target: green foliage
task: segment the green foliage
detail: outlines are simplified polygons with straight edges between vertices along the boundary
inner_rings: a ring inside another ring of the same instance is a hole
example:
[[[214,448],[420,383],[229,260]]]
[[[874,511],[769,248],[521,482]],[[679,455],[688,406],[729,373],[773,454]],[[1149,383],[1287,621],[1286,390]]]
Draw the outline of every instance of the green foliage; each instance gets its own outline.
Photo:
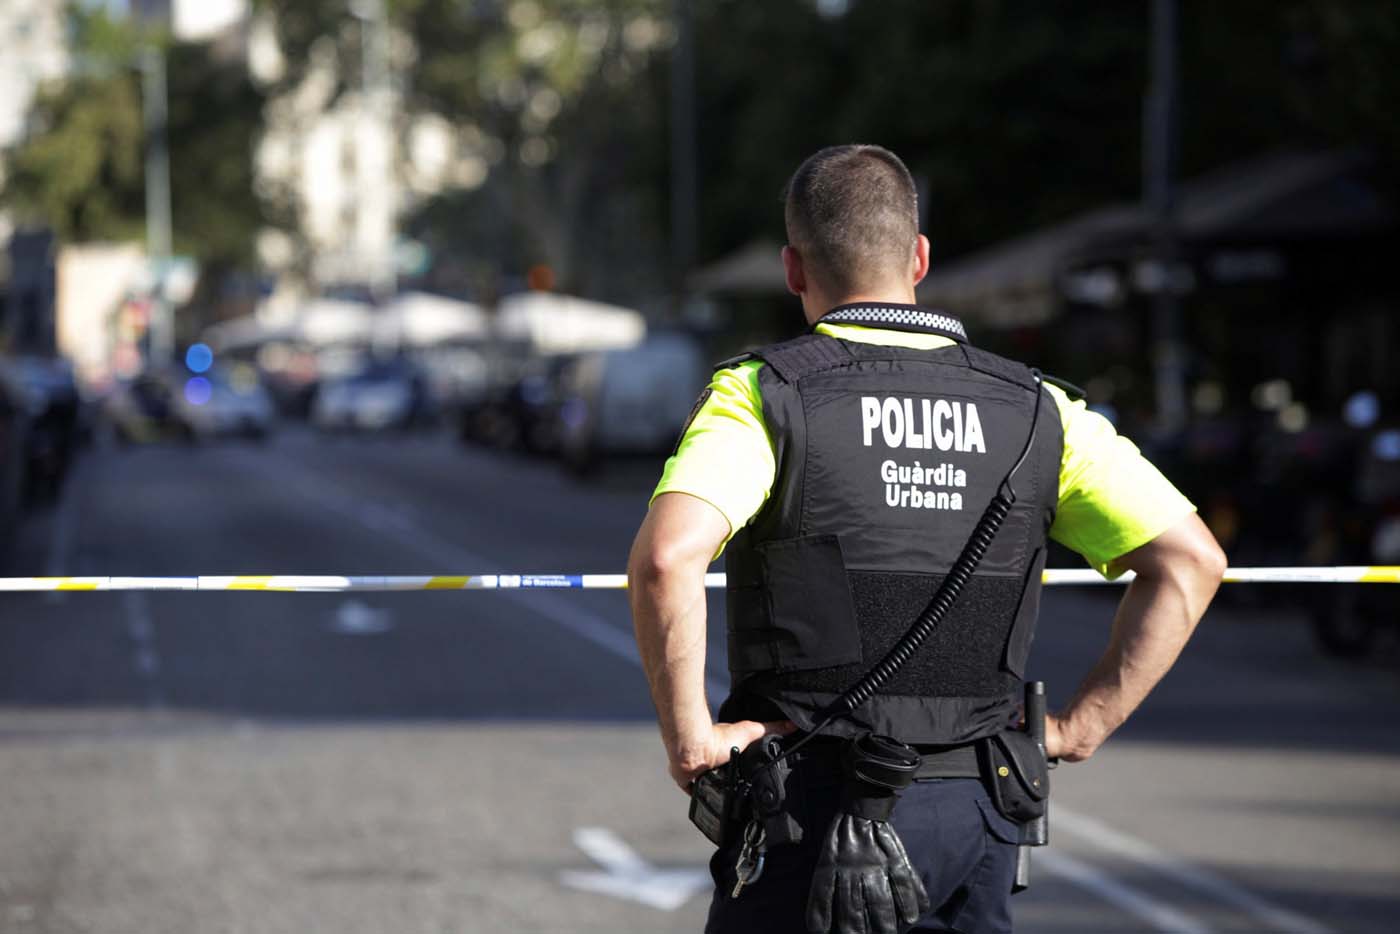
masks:
[[[451,126],[458,159],[487,169],[422,203],[404,222],[407,233],[428,243],[454,277],[469,269],[479,288],[490,288],[485,268],[516,277],[535,262],[551,264],[562,287],[600,293],[655,290],[665,251],[663,230],[666,171],[663,124],[669,0],[391,0],[386,5],[394,32],[411,41],[395,44],[392,65],[401,100],[398,125],[405,138],[416,116],[440,116]],[[287,66],[275,89],[278,93],[300,86],[314,63],[327,63],[335,77],[330,99],[360,86],[365,34],[344,0],[259,0],[259,10],[271,16]]]
[[[37,96],[30,119],[36,131],[11,154],[6,172],[5,202],[22,222],[49,224],[64,240],[125,239],[139,237],[143,222],[142,123],[139,91],[135,77],[126,73],[103,77],[82,76],[44,87]]]
[[[822,146],[850,142],[876,142],[898,152],[925,186],[925,222],[937,256],[945,257],[1099,199],[1130,195],[1137,182],[1138,107],[1143,88],[1145,15],[1138,4],[1097,5],[1091,14],[1069,16],[1052,4],[898,0],[855,2],[845,17],[825,20],[808,4],[793,4],[782,19],[756,4],[726,0],[700,5],[699,37],[702,151],[707,245],[741,243],[756,221],[768,235],[782,237],[780,214],[771,209],[786,179],[801,159]]]
[[[1301,120],[1319,136],[1331,141],[1351,142],[1374,150],[1390,173],[1386,180],[1392,189],[1400,188],[1400,106],[1400,80],[1397,76],[1397,65],[1400,61],[1400,11],[1388,0],[1357,0],[1349,3],[1310,1],[1292,4],[1284,13],[1290,32],[1285,46],[1290,78],[1288,85],[1290,100]]]
[[[47,224],[65,241],[142,239],[145,225],[144,134],[141,79],[137,67],[143,38],[124,23],[114,22],[100,12],[74,11],[75,70],[68,78],[42,87],[29,114],[30,135],[7,154],[3,200],[22,222]],[[253,194],[253,144],[261,123],[262,98],[249,81],[239,61],[221,61],[205,44],[173,44],[167,48],[168,124],[175,249],[219,266],[250,266],[254,237],[264,217]]]
[[[823,19],[813,1],[694,0],[701,198],[700,256],[711,259],[762,235],[782,237],[779,192],[795,164],[820,146],[849,141],[881,142],[903,155],[925,190],[926,227],[940,260],[1105,202],[1135,198],[1140,188],[1141,103],[1148,79],[1149,5],[1007,0],[852,0],[846,15]],[[673,0],[388,0],[403,141],[417,117],[435,114],[450,125],[460,180],[404,221],[449,266],[517,274],[533,262],[550,262],[565,287],[614,294],[659,288],[668,251],[670,55],[674,39]],[[1380,152],[1386,166],[1400,166],[1400,84],[1392,76],[1400,51],[1400,13],[1384,0],[1248,0],[1227,4],[1181,0],[1182,174],[1191,175],[1281,145],[1362,145]],[[9,155],[4,200],[22,217],[49,221],[69,240],[140,236],[142,216],[140,85],[131,65],[139,37],[99,14],[77,14],[81,69],[66,82],[43,89],[34,107],[31,138]],[[288,204],[261,206],[253,196],[252,149],[261,127],[263,99],[237,61],[219,62],[202,46],[172,46],[169,55],[173,202],[178,249],[246,266],[257,227]],[[345,0],[256,0],[256,8],[272,18],[287,68],[268,95],[298,88],[314,62],[330,63],[334,96],[360,86],[364,33]]]
[[[169,51],[167,63],[170,92],[168,141],[171,154],[172,209],[176,251],[201,258],[207,263],[250,268],[254,265],[254,245],[259,229],[270,220],[254,192],[254,146],[262,125],[263,94],[254,87],[241,60],[220,60],[206,44],[175,44]]]
[[[697,0],[704,255],[714,257],[761,234],[782,237],[781,216],[772,206],[787,176],[802,158],[823,145],[875,141],[898,152],[926,187],[926,225],[937,259],[958,254],[1109,201],[1134,199],[1140,192],[1142,101],[1149,79],[1150,4],[1039,3],[1031,0],[853,0],[846,16],[824,20],[810,3],[785,3],[780,17],[770,5],[734,0]],[[1385,166],[1400,167],[1400,82],[1393,76],[1400,57],[1400,9],[1384,0],[1246,0],[1234,3],[1182,0],[1180,7],[1181,173],[1187,177],[1278,147],[1360,145],[1379,151]]]
[[[1149,82],[1150,4],[1043,3],[1024,0],[853,0],[844,16],[823,19],[812,2],[756,3],[749,0],[695,0],[702,257],[716,257],[761,235],[782,238],[779,192],[796,163],[821,146],[850,141],[881,142],[903,155],[924,189],[925,226],[940,260],[1104,203],[1137,198],[1141,189],[1142,100]],[[420,47],[406,90],[413,107],[444,114],[501,147],[489,185],[507,185],[517,196],[474,199],[511,212],[580,213],[562,224],[586,259],[572,271],[618,260],[618,253],[596,250],[599,235],[622,223],[649,263],[664,257],[668,191],[668,81],[666,53],[628,57],[616,34],[634,16],[669,17],[673,4],[638,2],[469,2],[465,0],[399,0],[395,14]],[[1227,4],[1181,0],[1181,173],[1187,177],[1280,146],[1363,145],[1380,151],[1387,165],[1400,165],[1400,84],[1391,73],[1400,55],[1400,14],[1383,0],[1256,0]],[[530,133],[522,104],[543,88],[560,94],[561,112],[544,131],[555,157],[538,170],[519,165],[518,146]],[[441,222],[453,212],[438,209],[419,218],[425,237],[440,232],[439,254],[456,244],[485,249],[485,230],[472,236]],[[612,31],[602,59],[578,54],[582,39],[599,24]],[[542,24],[554,32],[553,52],[537,61],[524,54]],[[541,242],[529,232],[550,226],[527,217],[515,221],[522,243]],[[521,183],[551,194],[532,200],[517,195]],[[566,177],[588,196],[568,200]]]
[[[403,88],[409,108],[445,116],[461,131],[469,148],[492,165],[483,193],[448,192],[426,204],[410,222],[415,233],[434,244],[437,253],[467,252],[475,256],[500,256],[500,269],[517,274],[531,262],[549,263],[564,288],[616,296],[659,291],[665,253],[663,229],[667,165],[664,145],[665,55],[669,45],[668,5],[660,0],[561,0],[492,4],[429,0],[404,0],[394,7],[417,48],[417,63]],[[507,237],[456,209],[485,204],[501,206],[481,216],[510,224],[515,236]],[[517,244],[503,257],[502,244]]]

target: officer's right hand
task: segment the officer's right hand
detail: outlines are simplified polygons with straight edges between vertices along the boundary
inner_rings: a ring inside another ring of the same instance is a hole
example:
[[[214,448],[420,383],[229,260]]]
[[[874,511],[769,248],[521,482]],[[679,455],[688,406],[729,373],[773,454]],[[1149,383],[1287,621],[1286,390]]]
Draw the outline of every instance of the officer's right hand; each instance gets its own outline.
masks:
[[[1078,762],[1086,760],[1094,753],[1097,744],[1092,745],[1076,740],[1068,727],[1065,718],[1047,714],[1045,725],[1045,744],[1047,758],[1071,762]]]
[[[670,760],[670,774],[679,787],[689,795],[691,783],[699,774],[729,762],[732,749],[737,748],[741,751],[766,735],[787,735],[798,727],[790,721],[759,722],[746,720],[734,723],[716,723],[712,725],[708,737],[700,737]]]

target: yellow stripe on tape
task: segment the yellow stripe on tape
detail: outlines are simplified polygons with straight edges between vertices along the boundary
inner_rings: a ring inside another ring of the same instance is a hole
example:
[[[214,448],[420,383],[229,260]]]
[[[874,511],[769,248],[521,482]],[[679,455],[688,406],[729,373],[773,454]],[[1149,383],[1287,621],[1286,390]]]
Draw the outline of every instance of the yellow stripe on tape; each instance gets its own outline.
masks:
[[[98,579],[69,577],[70,578],[57,578],[56,590],[65,591],[94,591],[100,588]]]
[[[225,589],[232,590],[243,590],[262,591],[271,589],[268,585],[272,579],[272,575],[263,575],[259,576],[235,576]]]
[[[424,586],[425,590],[458,590],[467,588],[470,578],[466,576],[435,576],[430,578]]]
[[[1360,582],[1375,583],[1400,583],[1400,566],[1373,566],[1366,569],[1359,578]]]

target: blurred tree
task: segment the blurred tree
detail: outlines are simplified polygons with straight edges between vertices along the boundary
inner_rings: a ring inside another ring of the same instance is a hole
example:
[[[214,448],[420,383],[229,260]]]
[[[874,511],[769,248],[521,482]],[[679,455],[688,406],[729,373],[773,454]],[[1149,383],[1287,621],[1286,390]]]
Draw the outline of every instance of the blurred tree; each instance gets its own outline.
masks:
[[[176,43],[169,48],[167,62],[170,91],[169,136],[173,212],[176,251],[200,257],[205,263],[249,270],[255,263],[255,242],[259,230],[273,219],[254,193],[254,146],[262,125],[263,94],[253,85],[241,60],[219,57],[208,44]]]
[[[72,13],[75,65],[71,76],[39,86],[28,116],[28,135],[5,156],[4,187],[0,197],[20,222],[49,225],[64,241],[140,238],[144,219],[142,146],[144,137],[139,78],[133,64],[139,47],[134,34],[102,13],[76,8]]]
[[[50,225],[61,239],[69,241],[136,239],[142,235],[144,212],[142,162],[143,129],[138,80],[130,74],[107,77],[80,76],[40,89],[30,115],[31,135],[8,155],[3,200],[21,222]]]
[[[1363,147],[1376,153],[1382,179],[1394,192],[1400,184],[1400,89],[1400,6],[1386,0],[1297,0],[1280,4],[1258,1],[1230,6],[1237,11],[1232,21],[1216,22],[1220,7],[1199,1],[1189,7],[1194,16],[1192,46],[1198,56],[1192,78],[1193,104],[1206,122],[1189,138],[1203,161],[1219,155],[1210,148],[1280,145],[1280,141],[1306,145]],[[1212,29],[1233,29],[1236,41],[1224,43]],[[1249,51],[1242,57],[1240,44]]]
[[[407,151],[416,120],[431,115],[450,126],[453,168],[448,186],[412,208],[402,222],[407,233],[428,243],[438,265],[469,272],[478,289],[491,289],[497,276],[518,277],[537,262],[550,265],[561,288],[619,297],[657,290],[666,246],[660,235],[665,219],[664,56],[671,39],[667,0],[390,0],[386,7],[398,39],[391,57],[401,98],[397,121],[402,151]],[[359,84],[362,39],[345,0],[259,0],[260,9],[271,15],[287,66],[272,91],[290,94],[307,79],[313,62],[332,62],[335,79],[326,106]]]
[[[501,258],[503,270],[517,274],[536,262],[550,265],[561,288],[623,298],[659,291],[664,264],[666,157],[662,132],[666,89],[663,57],[672,37],[662,0],[570,0],[462,3],[451,0],[401,0],[402,19],[417,48],[417,64],[404,90],[409,107],[445,116],[456,126],[464,151],[490,166],[480,197],[452,191],[426,206],[411,222],[420,235],[444,249],[453,245],[483,256],[500,254],[500,234],[442,207],[448,204],[493,204],[518,234],[515,256]]]
[[[781,237],[780,187],[799,160],[822,145],[852,141],[882,142],[904,156],[924,191],[925,226],[939,261],[1105,202],[1137,199],[1141,190],[1142,99],[1147,84],[1148,4],[1040,3],[1029,0],[852,0],[846,3],[695,0],[702,259],[714,258],[761,235]],[[460,181],[406,218],[407,228],[461,268],[490,266],[514,275],[535,262],[548,262],[566,288],[644,292],[661,286],[668,201],[667,57],[674,37],[672,0],[389,0],[404,102],[403,131],[423,113],[444,117],[452,127]],[[1278,146],[1366,145],[1400,166],[1394,62],[1400,57],[1400,12],[1385,0],[1246,0],[1229,4],[1181,0],[1182,173],[1189,176]],[[282,85],[296,88],[310,61],[333,57],[341,89],[357,84],[361,40],[342,0],[258,0],[276,19],[288,66]]]
[[[846,6],[792,1],[777,16],[771,6],[735,0],[697,0],[704,225],[701,251],[712,258],[762,233],[781,237],[781,216],[771,208],[783,182],[801,158],[823,145],[856,141],[880,142],[901,154],[925,189],[926,230],[933,239],[936,261],[1103,203],[1138,198],[1141,186],[1141,126],[1150,23],[1147,4],[1037,3],[1032,0],[851,0]],[[1379,151],[1384,165],[1400,168],[1400,84],[1393,64],[1400,59],[1400,7],[1384,0],[1256,0],[1227,4],[1182,0],[1181,66],[1183,118],[1182,171],[1189,176],[1276,147],[1362,145]]]
[[[1144,69],[1146,12],[1135,4],[1081,5],[1074,16],[1062,6],[1025,2],[856,0],[843,15],[823,17],[816,4],[794,3],[778,18],[762,5],[722,0],[699,5],[702,178],[708,179],[705,243],[729,249],[759,230],[780,236],[781,216],[771,208],[787,176],[802,158],[821,146],[845,142],[878,142],[901,154],[925,189],[925,224],[939,259],[1105,198],[1132,196],[1138,184],[1137,139]]]
[[[141,239],[144,234],[144,138],[140,78],[134,67],[140,38],[128,25],[110,20],[102,10],[77,7],[73,11],[76,67],[71,76],[40,88],[29,117],[29,134],[7,155],[3,199],[21,221],[48,224],[66,241]],[[262,101],[238,59],[218,56],[208,44],[170,44],[167,55],[173,219],[176,251],[194,256],[216,271],[251,266],[255,235],[265,219],[253,191],[252,149],[260,125]]]

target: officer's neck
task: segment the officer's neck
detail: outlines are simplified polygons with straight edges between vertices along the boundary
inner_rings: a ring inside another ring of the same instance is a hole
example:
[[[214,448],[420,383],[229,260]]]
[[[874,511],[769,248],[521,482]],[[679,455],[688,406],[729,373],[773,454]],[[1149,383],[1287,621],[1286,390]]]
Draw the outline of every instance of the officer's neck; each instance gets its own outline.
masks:
[[[811,289],[801,294],[804,315],[809,325],[813,325],[832,309],[845,305],[860,304],[917,304],[913,287],[900,288],[899,287],[851,293],[824,293],[816,289]]]

